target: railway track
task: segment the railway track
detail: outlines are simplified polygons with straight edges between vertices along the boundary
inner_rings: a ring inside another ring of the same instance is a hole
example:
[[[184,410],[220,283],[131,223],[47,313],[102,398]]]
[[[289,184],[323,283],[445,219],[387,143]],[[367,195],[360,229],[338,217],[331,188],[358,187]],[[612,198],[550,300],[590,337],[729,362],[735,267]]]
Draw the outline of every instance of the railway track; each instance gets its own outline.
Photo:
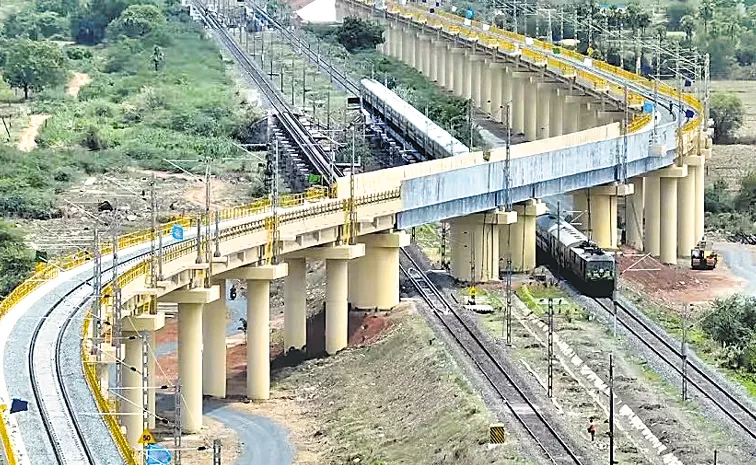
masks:
[[[330,61],[323,61],[320,56],[317,50],[313,50],[311,44],[284,27],[264,11],[264,10],[254,3],[249,3],[250,7],[254,10],[255,15],[259,17],[277,29],[283,36],[287,38],[292,45],[298,47],[299,51],[320,68],[321,64],[328,73],[330,77],[338,83],[345,90],[354,96],[359,97],[361,93],[360,83],[352,79],[342,70],[334,67]]]
[[[207,13],[205,5],[199,2],[193,2],[206,25],[216,32],[217,36],[224,47],[232,55],[244,72],[248,74],[263,93],[272,106],[282,127],[305,156],[317,174],[321,175],[331,184],[343,175],[340,169],[330,163],[330,158],[323,148],[312,136],[291,110],[282,95],[258,67],[234,41],[223,26],[212,13]]]
[[[28,357],[31,384],[33,393],[46,434],[54,451],[56,463],[63,464],[95,464],[95,455],[86,442],[84,433],[76,416],[61,368],[61,348],[63,336],[73,317],[88,299],[89,292],[85,281],[62,296],[43,316],[33,332]]]
[[[62,358],[62,347],[67,329],[73,321],[81,321],[75,315],[91,300],[92,294],[91,282],[93,277],[82,281],[59,298],[42,317],[34,329],[30,342],[28,358],[31,387],[45,431],[55,454],[54,461],[49,463],[80,465],[84,464],[97,465],[96,453],[87,442],[87,435],[76,414],[76,407],[66,382],[66,377],[71,373],[64,373],[64,364]],[[119,267],[128,267],[147,256],[149,251],[134,256],[120,263]],[[113,269],[112,265],[103,269],[103,273],[109,273]]]
[[[756,413],[745,403],[721,384],[705,365],[688,356],[686,360],[687,369],[686,376],[690,385],[747,434],[751,438],[756,439]],[[680,344],[664,332],[656,328],[634,310],[617,301],[617,310],[616,314],[617,322],[625,328],[637,339],[673,369],[682,377],[682,364],[683,356]],[[614,317],[613,300],[604,298],[590,298]]]
[[[455,307],[451,305],[409,253],[402,249],[402,254],[409,266],[404,266],[400,261],[400,270],[409,280],[448,332],[469,357],[510,411],[551,463],[581,465],[585,463],[580,455],[545,418],[536,404],[500,363],[477,334],[464,320]]]

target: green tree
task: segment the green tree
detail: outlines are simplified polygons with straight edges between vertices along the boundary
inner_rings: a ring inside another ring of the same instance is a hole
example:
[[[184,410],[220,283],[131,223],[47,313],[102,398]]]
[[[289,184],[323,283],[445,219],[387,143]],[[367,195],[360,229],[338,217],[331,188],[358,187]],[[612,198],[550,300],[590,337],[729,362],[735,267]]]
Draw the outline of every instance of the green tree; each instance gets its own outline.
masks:
[[[726,141],[733,136],[733,132],[743,124],[744,110],[742,103],[738,97],[730,93],[713,93],[710,103],[710,114],[714,122],[714,131],[713,142],[718,143]]]
[[[25,247],[22,235],[8,223],[4,221],[0,221],[0,297],[5,297],[10,291],[24,280],[31,272],[34,266],[34,260],[33,255],[30,250]]]
[[[739,190],[735,198],[735,208],[739,211],[744,212],[748,212],[752,214],[756,213],[756,171],[750,171],[740,179],[740,183]]]
[[[156,6],[147,4],[136,4],[128,7],[121,13],[119,17],[108,26],[108,32],[109,36],[114,37],[122,35],[131,38],[136,38],[143,37],[160,29],[165,23],[165,16]]]
[[[667,24],[667,28],[672,31],[681,30],[682,17],[694,14],[694,8],[689,4],[682,2],[671,2],[666,10]]]
[[[358,50],[370,50],[375,48],[375,46],[384,42],[382,34],[384,29],[379,23],[366,20],[356,17],[347,17],[338,29],[336,33],[336,38],[348,51],[352,52]]]
[[[728,186],[725,180],[720,178],[715,181],[713,185],[705,187],[704,206],[705,211],[718,214],[732,211],[733,204],[733,200],[728,191]]]
[[[40,91],[45,88],[62,82],[65,76],[66,59],[60,47],[56,43],[45,41],[35,41],[28,39],[18,39],[10,42],[3,74],[3,78],[11,87],[23,89],[25,99],[28,99],[29,91]]]
[[[106,29],[109,23],[120,16],[121,13],[130,5],[138,3],[138,0],[91,0],[86,6],[78,9],[71,17],[71,34],[77,43],[92,45],[100,42],[106,37]]]
[[[686,42],[690,45],[692,42],[693,37],[693,33],[696,27],[696,22],[695,18],[691,15],[686,15],[681,18],[680,23],[680,29],[685,33],[686,37]]]
[[[702,22],[705,37],[708,35],[708,27],[709,23],[713,18],[715,5],[713,0],[703,0],[700,5],[698,11],[699,18]]]

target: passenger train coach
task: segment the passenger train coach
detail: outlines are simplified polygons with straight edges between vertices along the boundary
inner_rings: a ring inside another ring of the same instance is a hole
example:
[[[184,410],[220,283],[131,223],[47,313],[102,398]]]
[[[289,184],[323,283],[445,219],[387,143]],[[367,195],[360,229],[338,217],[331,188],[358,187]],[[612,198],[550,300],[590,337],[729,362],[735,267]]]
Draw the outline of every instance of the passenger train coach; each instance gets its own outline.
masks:
[[[561,274],[585,294],[594,297],[611,297],[614,290],[615,282],[615,260],[612,254],[605,252],[568,222],[551,213],[547,213],[538,217],[536,221],[536,227],[537,255],[540,263],[550,262],[558,264]]]
[[[454,137],[392,91],[374,79],[362,79],[362,101],[367,110],[371,110],[378,113],[381,117],[393,130],[398,132],[404,139],[414,144],[416,149],[424,154],[427,159],[442,158],[470,153],[470,149]]]

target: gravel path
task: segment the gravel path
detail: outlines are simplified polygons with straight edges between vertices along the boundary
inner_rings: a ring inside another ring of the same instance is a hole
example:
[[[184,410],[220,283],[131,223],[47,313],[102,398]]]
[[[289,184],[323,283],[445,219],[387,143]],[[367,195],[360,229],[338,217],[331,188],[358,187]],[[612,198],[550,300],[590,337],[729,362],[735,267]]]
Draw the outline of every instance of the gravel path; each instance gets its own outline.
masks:
[[[741,292],[745,294],[756,296],[756,249],[742,244],[730,243],[717,243],[714,248],[718,252],[722,255],[727,265],[734,274],[747,281]]]
[[[242,446],[242,452],[234,464],[241,465],[292,465],[294,457],[294,451],[288,440],[288,434],[285,428],[267,417],[246,413],[235,408],[231,405],[218,402],[205,402],[205,415],[222,423],[228,428],[233,430],[237,433]]]

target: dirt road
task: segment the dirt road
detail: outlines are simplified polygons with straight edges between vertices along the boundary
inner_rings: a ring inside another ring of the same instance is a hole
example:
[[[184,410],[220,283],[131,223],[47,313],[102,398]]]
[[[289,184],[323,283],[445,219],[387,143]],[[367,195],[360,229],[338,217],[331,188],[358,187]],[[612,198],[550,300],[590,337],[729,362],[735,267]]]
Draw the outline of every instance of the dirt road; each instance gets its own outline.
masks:
[[[36,114],[30,116],[29,124],[20,135],[17,147],[20,151],[30,152],[37,147],[36,138],[38,134],[39,130],[42,125],[50,116],[45,114]]]

